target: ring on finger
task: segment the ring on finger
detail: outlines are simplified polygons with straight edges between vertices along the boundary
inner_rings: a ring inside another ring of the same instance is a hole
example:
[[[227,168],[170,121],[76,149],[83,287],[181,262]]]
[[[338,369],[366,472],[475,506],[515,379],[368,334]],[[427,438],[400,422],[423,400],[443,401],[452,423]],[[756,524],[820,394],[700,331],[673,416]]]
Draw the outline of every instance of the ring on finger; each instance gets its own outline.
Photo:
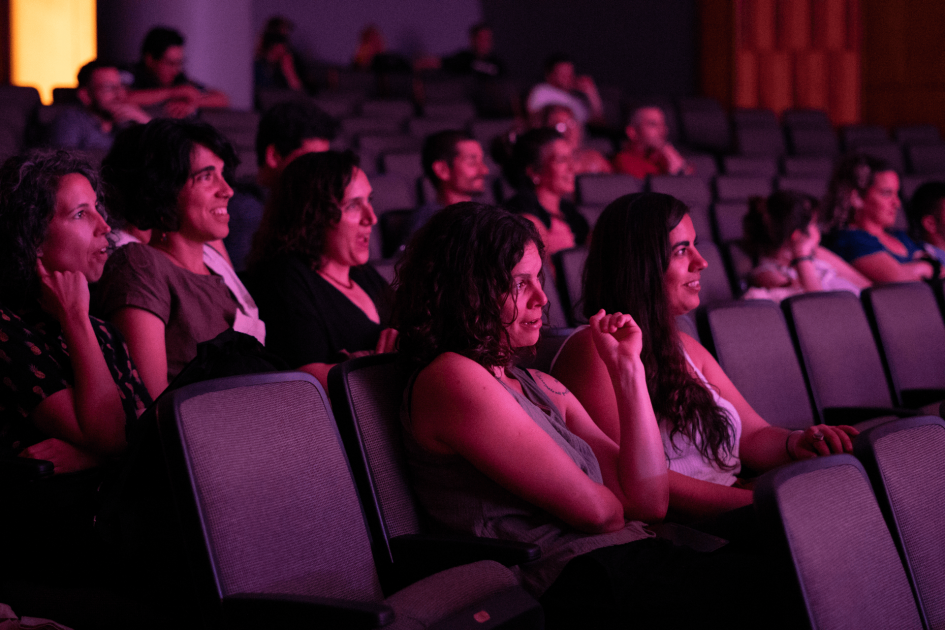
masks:
[[[821,442],[825,440],[825,437],[823,433],[818,431],[812,434],[812,437],[814,441]]]

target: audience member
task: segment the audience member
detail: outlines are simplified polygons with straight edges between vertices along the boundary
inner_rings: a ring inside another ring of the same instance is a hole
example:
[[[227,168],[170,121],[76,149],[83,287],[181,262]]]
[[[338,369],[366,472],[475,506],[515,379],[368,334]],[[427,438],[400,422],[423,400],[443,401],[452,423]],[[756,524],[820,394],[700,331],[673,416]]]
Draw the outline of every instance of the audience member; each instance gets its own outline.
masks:
[[[274,188],[281,172],[292,160],[305,153],[327,151],[337,132],[337,122],[331,117],[311,102],[288,102],[278,104],[270,108],[260,120],[256,138],[256,155],[258,166],[257,183],[236,183],[234,195],[229,204],[229,233],[224,242],[236,270],[240,272],[245,271],[252,244],[252,240],[262,220],[265,205],[270,190]]]
[[[826,245],[874,283],[904,282],[939,276],[940,270],[906,232],[893,229],[900,207],[898,174],[883,161],[869,156],[860,154],[848,156],[839,164],[833,176],[825,202],[825,222],[830,230],[825,239]]]
[[[641,364],[646,374],[646,384],[659,424],[663,450],[669,470],[669,517],[675,520],[717,519],[724,513],[753,503],[750,487],[737,477],[743,463],[753,471],[764,471],[793,460],[851,451],[851,437],[858,433],[852,427],[819,425],[795,432],[768,425],[747,403],[708,351],[693,338],[677,329],[675,319],[699,306],[700,276],[707,264],[696,248],[697,237],[687,206],[672,196],[656,193],[640,193],[619,198],[606,207],[595,227],[584,272],[583,310],[587,317],[603,309],[629,313],[642,330]],[[604,434],[616,442],[626,438],[613,383],[608,376],[608,358],[600,355],[593,330],[581,329],[565,342],[551,372],[580,399]],[[751,512],[725,517],[722,521],[733,521],[734,532],[753,529]],[[729,539],[733,532],[712,531]]]
[[[152,230],[150,245],[132,242],[120,248],[110,257],[96,291],[96,311],[111,320],[125,336],[147,388],[155,398],[196,354],[197,343],[212,339],[229,328],[255,336],[261,343],[265,341],[265,325],[261,322],[254,302],[222,255],[208,244],[220,242],[228,234],[227,204],[233,193],[227,181],[237,160],[231,145],[212,127],[201,122],[158,119],[148,123],[138,135],[136,143],[115,142],[124,155],[110,154],[103,165],[103,175],[108,185],[124,203],[113,208],[124,220],[141,230]]]
[[[538,113],[535,127],[546,127],[553,128],[561,134],[571,147],[576,174],[595,173],[612,173],[611,163],[597,150],[583,146],[584,142],[584,129],[568,106],[557,104],[551,104],[542,108]]]
[[[751,200],[748,213],[744,218],[745,247],[757,262],[749,277],[751,287],[743,297],[747,299],[769,299],[779,302],[787,297],[804,292],[846,290],[859,294],[861,289],[870,286],[871,282],[836,254],[820,246],[820,233],[818,225],[819,202],[809,195],[790,191],[777,191],[767,198],[757,197]]]
[[[458,75],[471,76],[482,78],[495,78],[505,75],[505,64],[493,54],[493,32],[490,26],[484,23],[477,23],[469,29],[469,48],[442,59],[442,68],[447,71]]]
[[[294,58],[288,45],[288,39],[284,34],[270,32],[263,35],[260,51],[254,60],[254,86],[256,90],[265,89],[288,89],[303,92],[304,88],[296,70]]]
[[[492,207],[466,203],[449,206],[430,220],[408,247],[400,269],[395,318],[400,333],[400,352],[418,370],[409,382],[403,408],[404,444],[414,492],[433,522],[450,531],[539,544],[542,558],[521,566],[522,585],[542,601],[549,628],[591,628],[660,627],[790,625],[801,610],[781,589],[767,585],[776,569],[726,548],[704,555],[650,536],[641,521],[659,521],[666,511],[670,490],[659,427],[645,385],[651,369],[640,361],[642,331],[628,314],[593,314],[589,334],[606,368],[603,378],[617,390],[620,439],[616,442],[600,431],[577,398],[549,375],[515,367],[514,358],[539,342],[542,310],[547,301],[542,289],[542,242],[532,223]]]
[[[397,332],[385,327],[388,320],[387,282],[368,264],[371,233],[377,219],[370,202],[371,186],[352,153],[329,152],[304,154],[287,166],[267,207],[263,223],[255,239],[249,278],[270,331],[268,347],[290,364],[314,375],[322,384],[326,384],[328,372],[333,365],[351,357],[392,351]]]
[[[165,113],[170,117],[182,118],[192,115],[200,108],[220,108],[229,106],[229,99],[224,93],[206,87],[188,78],[184,72],[184,38],[178,31],[165,27],[154,27],[147,34],[142,45],[141,60],[135,67],[132,88],[128,95],[129,101],[137,105],[146,106],[162,104]]]
[[[603,105],[595,83],[590,76],[576,76],[573,60],[564,55],[553,55],[545,61],[545,81],[533,87],[528,96],[526,105],[529,115],[534,115],[548,104],[560,104],[569,108],[581,124],[603,120]]]
[[[385,40],[379,28],[375,25],[370,25],[361,32],[359,39],[359,43],[352,61],[352,65],[356,70],[371,71],[377,73],[408,73],[412,71],[411,63],[404,57],[398,54],[387,52]]]
[[[58,114],[50,130],[49,142],[54,147],[87,150],[105,150],[109,149],[118,130],[128,124],[149,122],[150,118],[140,107],[129,102],[118,68],[99,60],[92,60],[79,70],[77,95],[82,107],[71,107]]]
[[[925,182],[915,191],[907,208],[907,213],[912,237],[921,244],[926,253],[941,264],[945,264],[945,182]]]
[[[121,452],[126,447],[126,432],[151,400],[135,369],[121,336],[111,325],[89,315],[89,282],[98,281],[106,261],[109,228],[98,210],[98,175],[87,162],[66,151],[32,153],[9,158],[0,171],[0,289],[4,298],[0,311],[0,373],[3,377],[0,392],[0,454],[51,460],[57,474],[98,466],[104,457]]]
[[[558,131],[546,127],[529,131],[519,136],[504,167],[507,178],[519,191],[504,204],[507,210],[524,216],[535,224],[549,257],[558,251],[584,244],[589,232],[589,224],[569,199],[575,189],[575,176],[571,146]]]
[[[436,199],[427,202],[413,214],[405,234],[408,237],[424,224],[438,211],[446,206],[465,201],[469,201],[485,193],[486,179],[490,172],[484,161],[484,153],[481,145],[466,132],[458,130],[448,130],[432,134],[425,139],[421,156],[424,173],[436,190]]]
[[[669,131],[664,112],[657,106],[644,106],[634,110],[625,129],[627,139],[622,149],[613,157],[613,167],[615,172],[627,174],[642,179],[649,175],[687,175],[693,172],[692,166],[682,156],[668,140]]]

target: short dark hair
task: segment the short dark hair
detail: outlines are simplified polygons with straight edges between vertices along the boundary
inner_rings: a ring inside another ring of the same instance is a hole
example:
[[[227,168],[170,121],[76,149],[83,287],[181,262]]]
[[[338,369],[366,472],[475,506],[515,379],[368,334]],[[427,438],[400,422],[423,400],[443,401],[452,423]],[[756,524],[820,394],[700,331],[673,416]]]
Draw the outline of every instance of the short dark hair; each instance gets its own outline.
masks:
[[[325,230],[341,221],[340,204],[359,164],[358,157],[350,151],[328,151],[302,155],[290,163],[281,174],[276,188],[267,205],[261,225],[254,239],[250,262],[250,266],[282,254],[298,255],[315,270],[320,266],[325,244]]]
[[[56,197],[62,177],[74,173],[83,174],[97,194],[99,181],[96,171],[80,153],[63,150],[36,150],[8,158],[0,168],[0,292],[6,305],[22,304],[27,298],[38,296],[38,283],[36,273],[37,250],[46,240],[49,226],[55,211]]]
[[[97,70],[111,68],[117,68],[116,64],[108,63],[98,59],[94,59],[81,67],[77,75],[78,87],[83,88],[88,87],[91,83],[92,77]]]
[[[490,25],[485,22],[479,22],[472,25],[469,29],[469,34],[470,38],[476,37],[480,31],[487,30],[492,30]]]
[[[749,200],[749,212],[743,217],[744,244],[754,258],[775,254],[791,237],[795,230],[805,231],[818,214],[820,207],[818,199],[804,193],[786,190],[775,192],[767,197],[755,197]]]
[[[261,50],[263,53],[267,52],[276,45],[281,44],[288,44],[288,38],[284,33],[278,32],[268,31],[263,34],[261,46]]]
[[[553,71],[556,66],[563,63],[569,63],[573,64],[574,62],[572,57],[563,53],[554,53],[548,56],[547,56],[544,62],[544,72],[546,75]]]
[[[157,26],[149,30],[144,39],[142,44],[141,55],[142,61],[146,55],[156,59],[162,58],[168,48],[174,46],[183,46],[185,42],[183,35],[178,30],[163,26]]]
[[[458,144],[463,141],[475,140],[470,134],[461,130],[444,130],[427,136],[422,147],[421,160],[425,176],[436,186],[441,181],[433,169],[433,164],[438,161],[444,161],[451,164],[458,154]]]
[[[507,366],[516,356],[502,318],[503,306],[512,289],[512,270],[521,259],[528,244],[534,243],[542,256],[544,248],[536,229],[529,220],[492,206],[463,201],[447,207],[434,215],[414,236],[397,266],[394,324],[399,332],[399,350],[405,357],[425,365],[444,352],[456,352],[486,367]]]
[[[892,167],[884,160],[860,153],[855,153],[847,156],[839,163],[834,172],[823,203],[824,216],[822,220],[827,230],[846,227],[853,218],[854,209],[850,202],[850,196],[855,190],[860,196],[864,196],[873,183],[877,173],[891,171]]]
[[[265,162],[266,148],[272,144],[281,157],[286,157],[301,146],[304,140],[314,138],[324,139],[330,141],[337,136],[338,122],[312,102],[281,102],[268,109],[260,120],[256,137],[256,151],[257,163],[262,166]]]
[[[923,217],[935,214],[939,209],[943,200],[945,200],[945,181],[933,181],[924,183],[914,192],[906,209],[911,235],[921,241],[926,241],[925,229],[922,224]]]
[[[180,225],[178,197],[191,174],[191,156],[196,145],[204,146],[224,162],[224,177],[231,183],[238,159],[230,143],[211,125],[198,121],[157,118],[144,125],[136,125],[120,132],[102,165],[102,171],[108,207],[125,221],[143,230],[154,229],[170,232],[179,230]]]
[[[542,161],[544,148],[555,140],[563,139],[563,135],[553,128],[544,127],[530,130],[519,136],[511,150],[511,154],[503,166],[503,171],[508,181],[517,188],[528,187],[533,185],[527,173],[528,168],[539,169]]]

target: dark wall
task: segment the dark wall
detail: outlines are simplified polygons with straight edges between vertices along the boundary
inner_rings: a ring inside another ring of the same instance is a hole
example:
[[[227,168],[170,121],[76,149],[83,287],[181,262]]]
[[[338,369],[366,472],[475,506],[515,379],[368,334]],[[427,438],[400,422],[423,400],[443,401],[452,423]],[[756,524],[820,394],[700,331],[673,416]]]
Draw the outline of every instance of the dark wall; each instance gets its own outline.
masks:
[[[528,83],[541,79],[543,58],[554,52],[565,52],[575,59],[578,73],[593,75],[599,85],[619,85],[627,94],[646,95],[688,95],[696,93],[698,77],[698,29],[696,0],[588,0],[579,4],[571,0],[481,0],[484,18],[494,27],[497,52],[507,61],[511,75]]]

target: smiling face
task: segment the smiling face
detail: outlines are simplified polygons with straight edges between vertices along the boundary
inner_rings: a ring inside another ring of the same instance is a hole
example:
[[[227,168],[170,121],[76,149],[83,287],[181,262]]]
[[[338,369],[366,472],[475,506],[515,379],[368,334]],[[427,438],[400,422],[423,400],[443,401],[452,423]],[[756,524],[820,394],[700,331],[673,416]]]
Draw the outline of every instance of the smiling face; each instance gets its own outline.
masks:
[[[883,228],[888,228],[895,224],[897,213],[901,205],[898,195],[900,184],[896,171],[884,171],[876,174],[873,183],[862,198],[862,206],[857,209],[855,219],[858,224],[871,223]]]
[[[224,164],[223,160],[203,145],[195,145],[191,155],[190,176],[178,196],[178,209],[180,216],[180,234],[190,240],[203,243],[224,238],[229,234],[227,205],[229,200],[233,195],[233,190],[224,179],[223,172]]]
[[[366,175],[362,170],[355,168],[351,181],[345,190],[344,197],[340,203],[341,217],[338,223],[327,228],[323,259],[335,264],[348,267],[362,265],[368,261],[370,254],[369,246],[372,228],[378,222],[370,200],[372,188]]]
[[[536,175],[538,180],[536,187],[542,188],[559,196],[568,195],[575,191],[575,176],[573,152],[567,141],[563,139],[556,139],[542,149],[542,158],[541,167]]]
[[[707,263],[698,252],[695,245],[696,234],[690,215],[686,214],[679,223],[669,232],[670,261],[664,276],[664,288],[671,316],[676,316],[688,313],[700,305],[699,295],[701,271],[707,267]]]
[[[61,177],[57,191],[54,214],[49,226],[46,238],[40,249],[43,264],[48,272],[58,271],[63,272],[71,271],[83,273],[89,282],[95,282],[100,278],[107,258],[107,235],[110,229],[96,208],[97,198],[94,190],[86,177],[76,172]]]
[[[536,245],[530,241],[525,249],[521,259],[512,270],[512,286],[502,309],[502,320],[509,335],[512,347],[517,348],[533,346],[538,342],[541,327],[542,309],[548,300],[542,289],[539,275],[542,268],[542,261]]]

